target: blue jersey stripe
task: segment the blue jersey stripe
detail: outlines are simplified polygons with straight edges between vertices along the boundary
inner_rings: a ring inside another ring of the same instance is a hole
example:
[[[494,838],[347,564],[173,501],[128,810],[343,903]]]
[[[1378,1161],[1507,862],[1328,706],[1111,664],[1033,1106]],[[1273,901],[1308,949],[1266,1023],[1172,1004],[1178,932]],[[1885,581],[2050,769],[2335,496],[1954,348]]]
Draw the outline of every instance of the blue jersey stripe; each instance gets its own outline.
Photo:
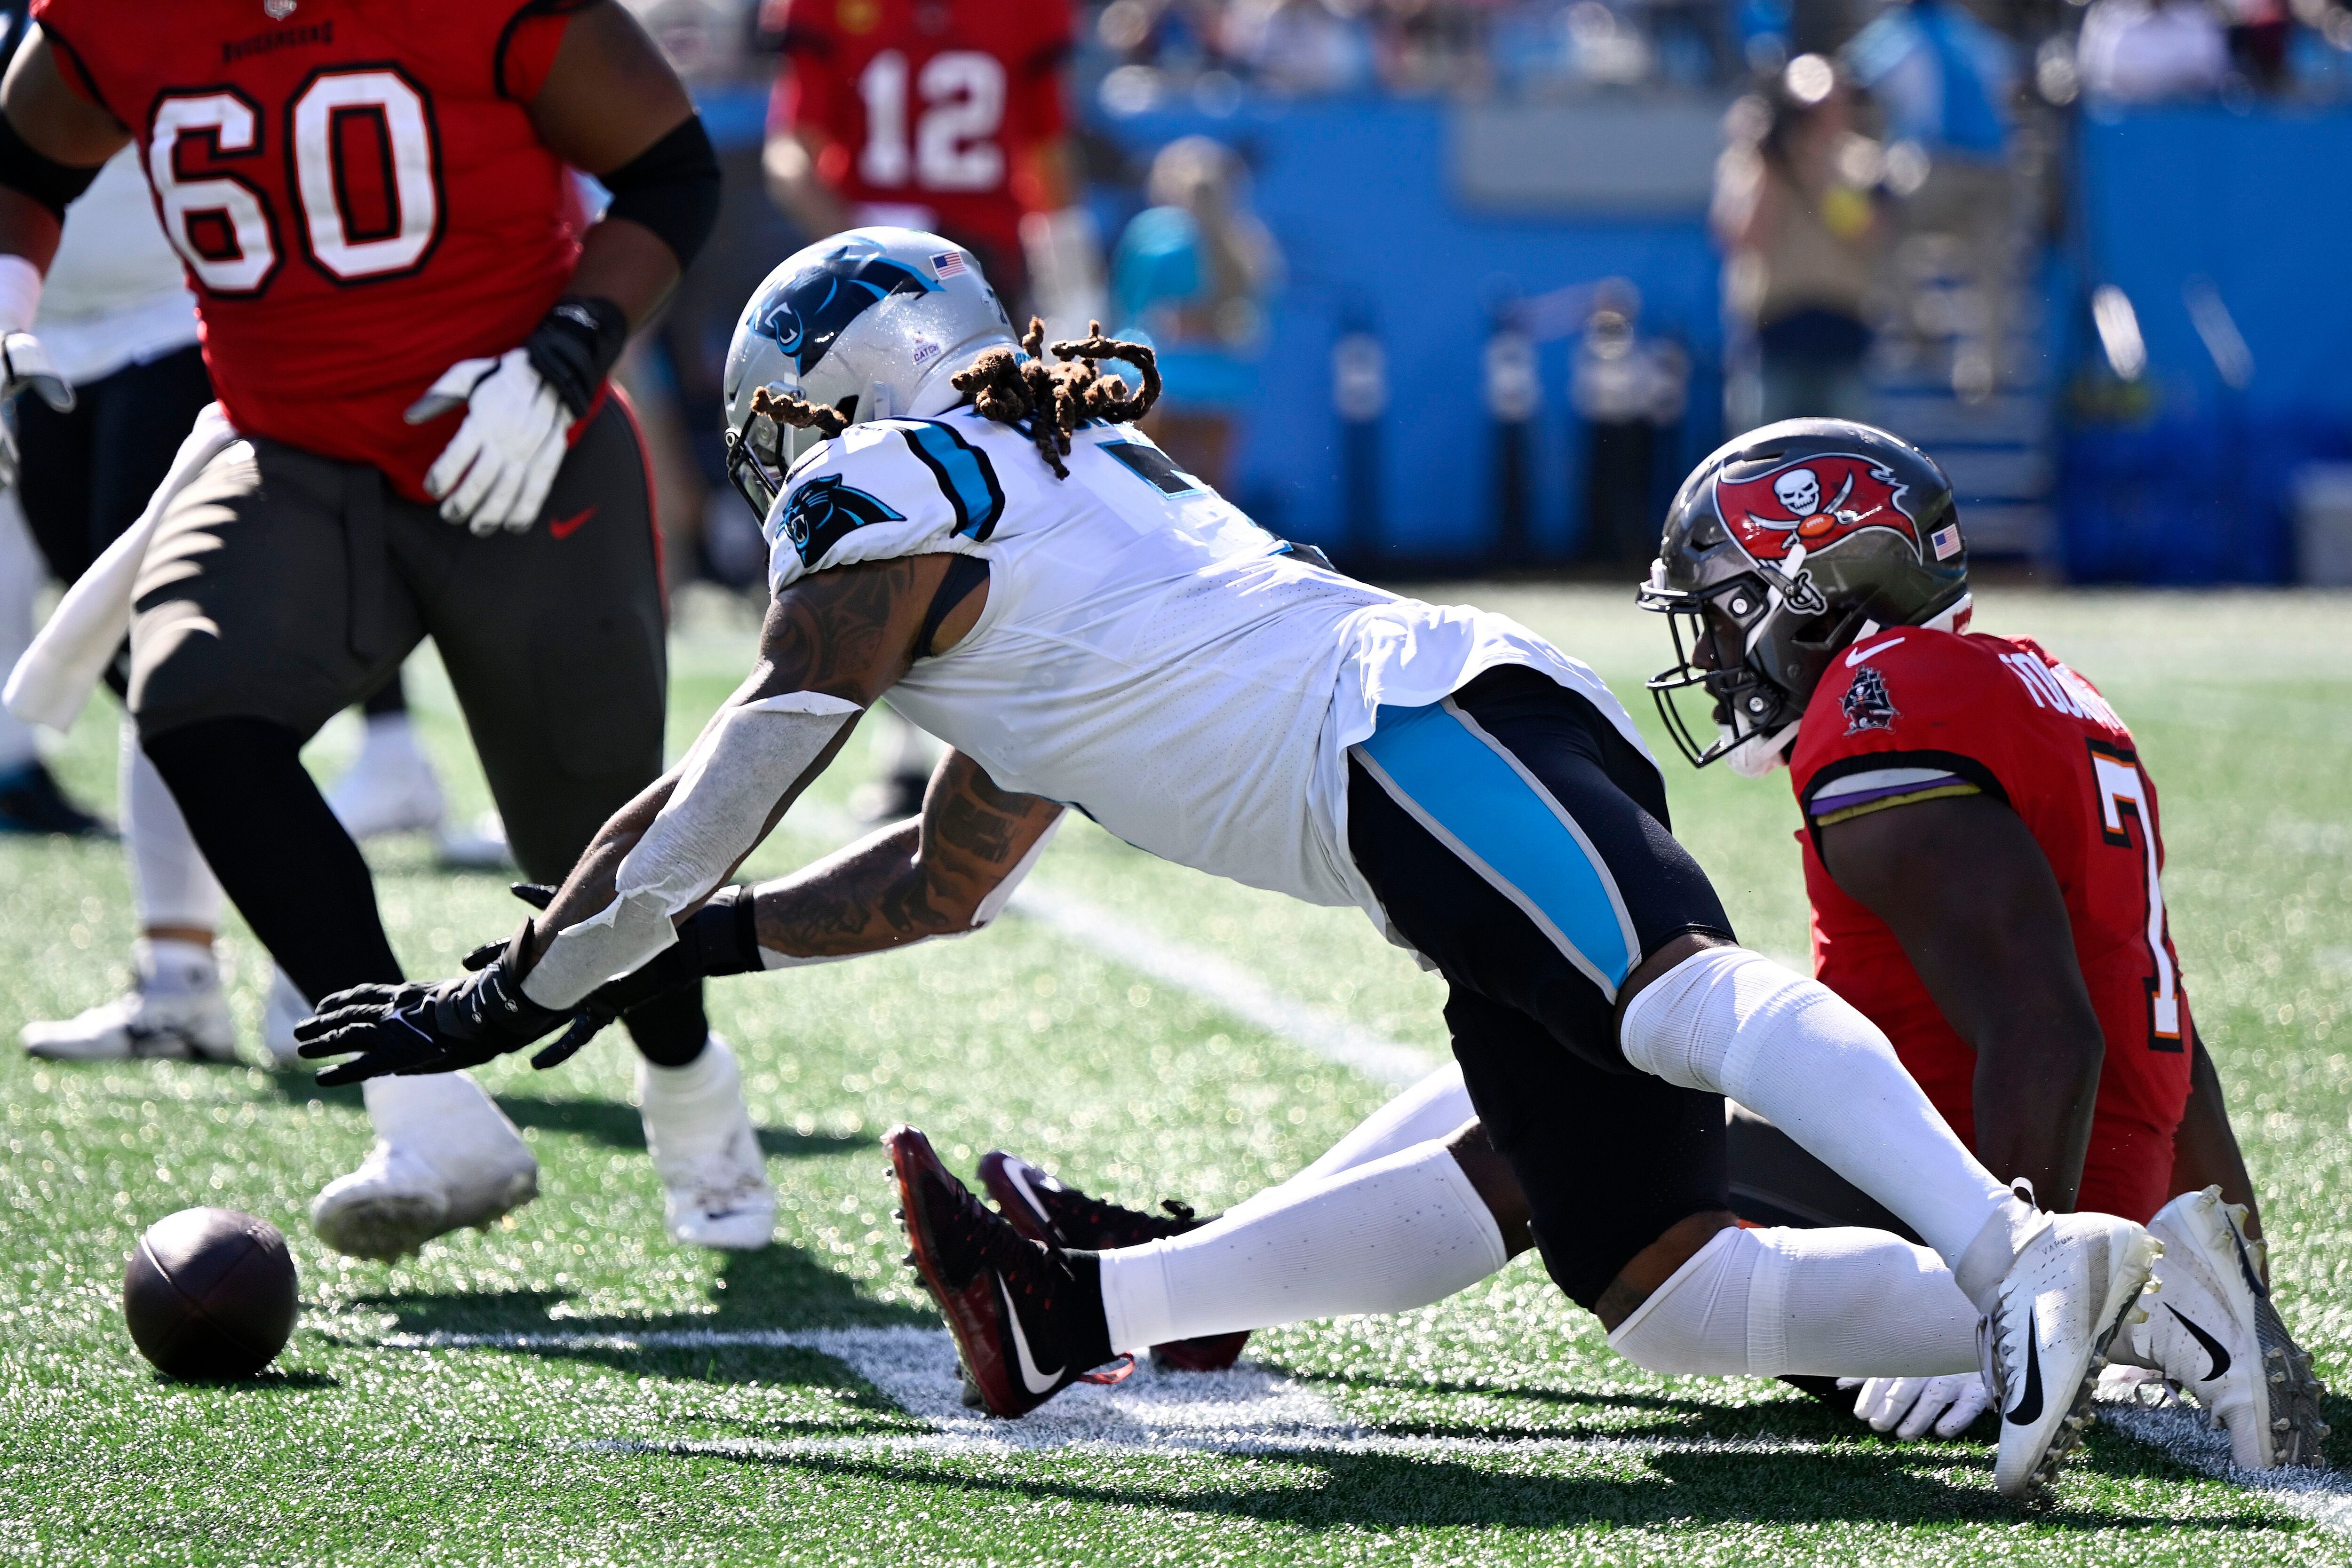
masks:
[[[944,424],[925,423],[902,427],[910,449],[932,474],[958,519],[954,532],[982,542],[990,537],[1004,507],[1004,497],[989,458]]]
[[[1636,960],[1621,897],[1606,863],[1554,800],[1444,704],[1418,707],[1381,707],[1375,734],[1354,749],[1398,802],[1539,925],[1576,967],[1612,998]]]

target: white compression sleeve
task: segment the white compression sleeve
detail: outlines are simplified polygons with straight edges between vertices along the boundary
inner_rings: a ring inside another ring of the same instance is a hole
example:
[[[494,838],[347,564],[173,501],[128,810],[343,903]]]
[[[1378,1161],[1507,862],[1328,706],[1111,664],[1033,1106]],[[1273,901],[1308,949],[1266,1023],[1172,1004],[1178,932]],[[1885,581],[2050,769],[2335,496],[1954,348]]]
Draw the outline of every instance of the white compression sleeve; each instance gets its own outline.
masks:
[[[1459,1062],[1450,1062],[1399,1092],[1346,1134],[1321,1156],[1282,1184],[1263,1190],[1226,1211],[1223,1218],[1243,1218],[1282,1205],[1289,1189],[1311,1185],[1421,1143],[1446,1138],[1477,1114],[1469,1100]]]
[[[1935,1254],[1884,1231],[1850,1228],[1810,1229],[1729,1228],[1719,1232],[1610,1334],[1611,1346],[1646,1370],[1676,1375],[1934,1375],[1975,1371],[1977,1313]]]
[[[1184,1236],[1098,1254],[1102,1293],[1113,1349],[1136,1352],[1154,1343],[1344,1314],[1402,1312],[1439,1301],[1501,1269],[1507,1259],[1501,1235],[1474,1187],[1444,1143],[1429,1141],[1316,1184],[1284,1184],[1285,1203],[1238,1220],[1230,1215]]]
[[[223,904],[223,891],[195,844],[171,791],[138,742],[135,722],[126,716],[121,723],[119,770],[121,827],[130,869],[134,915],[140,927],[183,926],[218,931]]]
[[[617,869],[614,900],[595,915],[561,931],[524,981],[524,994],[543,1007],[567,1009],[610,978],[631,972],[677,941],[674,916],[710,891],[758,841],[776,804],[861,710],[854,703],[805,691],[723,707],[706,727],[684,761],[671,798]]]
[[[1970,1299],[1984,1302],[2038,1218],[1974,1159],[1903,1067],[1883,1032],[1829,988],[1741,947],[1711,947],[1691,956],[1640,992],[1625,1009],[1620,1030],[1624,1054],[1631,1064],[1678,1085],[1727,1095],[1767,1117],[1795,1141],[1906,1222],[1951,1266]]]

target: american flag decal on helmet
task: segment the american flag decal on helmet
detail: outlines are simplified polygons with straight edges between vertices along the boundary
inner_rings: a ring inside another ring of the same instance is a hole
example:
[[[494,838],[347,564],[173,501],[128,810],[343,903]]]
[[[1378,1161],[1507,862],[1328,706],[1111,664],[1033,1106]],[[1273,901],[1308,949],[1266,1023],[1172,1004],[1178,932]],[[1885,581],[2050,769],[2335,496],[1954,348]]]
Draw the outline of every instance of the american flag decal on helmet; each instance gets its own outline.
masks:
[[[942,281],[950,277],[965,274],[970,270],[961,251],[957,251],[933,254],[929,258],[937,278]]]
[[[1935,558],[1939,561],[1948,559],[1961,549],[1960,533],[1957,522],[1932,532],[1930,539]]]

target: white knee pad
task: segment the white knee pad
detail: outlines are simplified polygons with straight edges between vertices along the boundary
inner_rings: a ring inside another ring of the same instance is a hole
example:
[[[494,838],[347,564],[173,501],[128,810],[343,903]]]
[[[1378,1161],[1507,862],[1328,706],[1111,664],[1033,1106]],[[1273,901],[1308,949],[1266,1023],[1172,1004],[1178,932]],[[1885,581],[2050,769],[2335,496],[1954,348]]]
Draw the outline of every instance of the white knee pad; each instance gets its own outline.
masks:
[[[1610,1335],[1611,1346],[1646,1370],[1673,1375],[1939,1375],[1974,1370],[1976,1312],[1936,1254],[1884,1231],[1856,1228],[1725,1229],[1713,1238]]]

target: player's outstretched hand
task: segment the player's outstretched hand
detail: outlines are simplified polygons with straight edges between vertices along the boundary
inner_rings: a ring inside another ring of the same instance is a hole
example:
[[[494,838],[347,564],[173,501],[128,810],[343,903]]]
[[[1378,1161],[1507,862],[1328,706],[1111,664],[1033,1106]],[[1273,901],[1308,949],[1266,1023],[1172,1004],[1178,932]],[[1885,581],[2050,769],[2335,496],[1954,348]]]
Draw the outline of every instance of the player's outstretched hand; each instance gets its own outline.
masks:
[[[501,527],[524,531],[536,520],[567,451],[566,435],[572,414],[522,348],[492,359],[467,359],[449,368],[405,413],[408,423],[424,423],[463,406],[467,418],[425,477],[425,490],[440,501],[443,518],[485,537]]]
[[[318,1014],[296,1026],[299,1054],[308,1059],[356,1055],[318,1075],[320,1086],[332,1087],[385,1075],[418,1075],[461,1070],[520,1049],[573,1019],[572,1013],[544,1008],[524,997],[503,953],[472,975],[429,985],[419,982],[362,985],[331,996],[321,1003]]]
[[[1882,1434],[1892,1430],[1898,1440],[1914,1442],[1932,1429],[1937,1437],[1948,1439],[1958,1438],[1991,1404],[1981,1376],[1974,1373],[1930,1377],[1840,1379],[1840,1388],[1860,1387],[1853,1413]]]
[[[68,412],[75,404],[74,390],[55,367],[43,345],[29,332],[10,332],[0,338],[0,402],[5,402],[22,392],[30,389],[58,413]],[[0,423],[0,488],[15,485],[20,461],[12,428]]]

